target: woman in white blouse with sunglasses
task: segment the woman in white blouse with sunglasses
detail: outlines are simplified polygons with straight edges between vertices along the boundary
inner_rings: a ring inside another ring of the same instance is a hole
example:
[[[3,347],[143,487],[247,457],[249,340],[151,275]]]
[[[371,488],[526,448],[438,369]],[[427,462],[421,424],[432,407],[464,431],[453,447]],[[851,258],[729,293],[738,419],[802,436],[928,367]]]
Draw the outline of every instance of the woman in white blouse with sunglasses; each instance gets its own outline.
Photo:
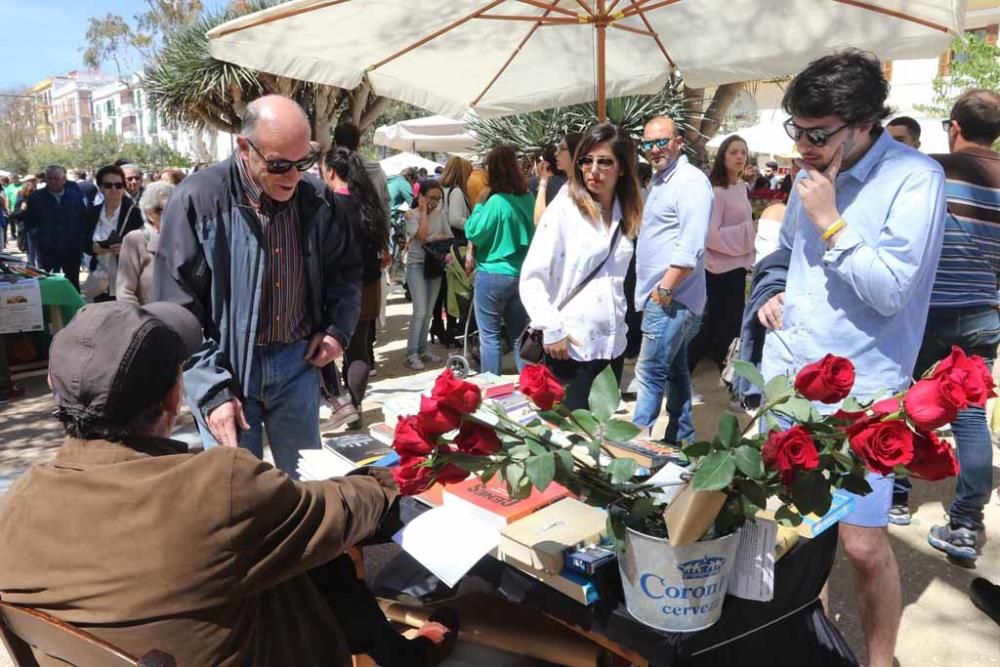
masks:
[[[519,287],[521,299],[534,328],[542,330],[546,365],[567,388],[564,404],[571,409],[587,407],[591,383],[609,364],[621,379],[626,339],[624,278],[632,255],[642,213],[636,150],[629,136],[608,122],[596,125],[580,139],[567,191],[556,197],[543,214],[522,268]],[[599,266],[594,278],[560,310],[558,305]]]

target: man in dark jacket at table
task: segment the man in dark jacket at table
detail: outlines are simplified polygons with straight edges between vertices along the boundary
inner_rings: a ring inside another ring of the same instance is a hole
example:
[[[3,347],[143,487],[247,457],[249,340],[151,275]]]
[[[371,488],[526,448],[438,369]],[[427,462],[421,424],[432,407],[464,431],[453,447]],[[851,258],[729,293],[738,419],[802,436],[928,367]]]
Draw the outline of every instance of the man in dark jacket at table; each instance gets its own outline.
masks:
[[[207,445],[241,446],[262,458],[265,428],[277,468],[295,477],[299,449],[319,447],[320,368],[341,356],[359,319],[361,290],[361,260],[346,226],[335,225],[320,181],[301,176],[318,160],[318,149],[310,140],[310,124],[300,106],[289,98],[271,95],[249,103],[233,157],[188,177],[177,187],[164,213],[154,271],[154,299],[176,302],[190,308],[203,324],[205,341],[185,372],[186,395]]]
[[[50,164],[45,170],[45,188],[35,191],[28,197],[26,210],[23,217],[30,246],[34,251],[39,267],[47,271],[61,271],[73,286],[79,291],[79,276],[85,227],[86,202],[83,194],[75,183],[67,181],[65,167]]]
[[[36,608],[84,629],[137,656],[156,648],[173,656],[178,666],[225,665],[351,665],[349,653],[369,653],[382,664],[408,667],[426,664],[444,628],[426,626],[421,638],[408,642],[393,630],[362,581],[356,578],[347,550],[376,532],[399,494],[390,472],[384,469],[362,469],[346,477],[299,483],[241,449],[217,447],[197,454],[169,438],[182,407],[182,363],[203,344],[201,326],[191,313],[177,304],[108,302],[85,306],[55,338],[50,351],[50,383],[58,417],[67,436],[52,462],[31,467],[0,499],[0,594],[5,602]],[[41,665],[66,664],[41,655]]]

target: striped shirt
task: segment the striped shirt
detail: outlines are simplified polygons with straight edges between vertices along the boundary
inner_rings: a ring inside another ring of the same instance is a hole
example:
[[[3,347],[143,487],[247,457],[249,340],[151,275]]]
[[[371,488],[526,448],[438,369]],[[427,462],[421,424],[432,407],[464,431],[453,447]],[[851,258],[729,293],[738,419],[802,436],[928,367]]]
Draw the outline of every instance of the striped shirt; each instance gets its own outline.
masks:
[[[998,297],[998,279],[1000,275],[1000,154],[985,147],[967,147],[952,154],[931,156],[945,168],[946,182],[947,213],[941,258],[935,278],[930,308],[963,308],[1000,305]]]
[[[294,198],[286,202],[275,202],[266,196],[251,177],[243,159],[237,157],[236,162],[246,202],[257,214],[264,236],[264,252],[261,301],[258,316],[258,329],[255,342],[259,345],[275,343],[292,343],[307,337],[311,327],[306,306],[306,289],[298,214]]]

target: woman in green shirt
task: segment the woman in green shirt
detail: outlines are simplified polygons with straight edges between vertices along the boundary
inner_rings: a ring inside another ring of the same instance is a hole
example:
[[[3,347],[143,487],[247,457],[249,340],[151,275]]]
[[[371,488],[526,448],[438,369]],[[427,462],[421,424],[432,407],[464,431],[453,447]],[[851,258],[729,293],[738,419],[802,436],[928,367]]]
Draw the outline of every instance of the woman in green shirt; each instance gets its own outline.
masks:
[[[490,150],[485,163],[489,185],[480,193],[477,203],[465,224],[465,231],[471,246],[467,261],[467,269],[471,271],[474,262],[476,269],[474,285],[474,306],[480,341],[481,371],[500,375],[502,371],[502,326],[506,325],[509,336],[516,340],[527,323],[527,315],[520,300],[518,288],[521,266],[528,251],[534,231],[533,215],[534,201],[518,164],[515,150],[507,145]],[[525,363],[515,351],[515,358],[519,371]]]

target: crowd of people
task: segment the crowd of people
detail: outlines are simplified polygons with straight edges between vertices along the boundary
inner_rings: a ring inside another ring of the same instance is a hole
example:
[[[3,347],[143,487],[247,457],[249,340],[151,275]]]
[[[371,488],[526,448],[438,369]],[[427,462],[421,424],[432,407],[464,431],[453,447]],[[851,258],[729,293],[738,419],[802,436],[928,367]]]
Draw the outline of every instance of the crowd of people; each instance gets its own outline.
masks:
[[[960,96],[946,122],[951,155],[927,156],[917,151],[919,126],[902,119],[886,121],[888,85],[876,58],[851,49],[815,60],[790,82],[783,100],[787,130],[801,156],[795,171],[778,180],[776,163],[755,174],[746,140],[726,138],[707,173],[688,160],[683,133],[670,117],[649,118],[638,142],[612,123],[599,123],[543,152],[528,175],[513,147],[495,147],[481,169],[456,156],[434,177],[410,170],[388,179],[358,153],[360,133],[350,124],[336,129],[334,147],[321,156],[302,108],[288,98],[268,95],[249,104],[233,156],[174,183],[146,184],[132,166],[107,166],[97,172],[98,204],[56,166],[46,170],[44,191],[17,190],[11,206],[24,225],[31,259],[77,284],[83,254],[89,255],[91,301],[53,342],[49,370],[59,418],[69,437],[52,466],[36,468],[6,495],[0,524],[0,592],[13,602],[53,609],[131,648],[165,641],[187,664],[341,662],[347,652],[381,652],[381,664],[425,664],[458,628],[453,618],[427,630],[419,651],[393,633],[342,555],[390,517],[396,490],[390,478],[373,470],[315,484],[294,482],[300,450],[320,446],[320,401],[330,400],[336,422],[355,424],[374,365],[373,342],[389,276],[404,279],[412,304],[405,365],[416,371],[443,361],[428,348],[430,335],[449,343],[464,315],[446,307],[448,286],[470,281],[482,371],[501,374],[506,349],[523,368],[519,336],[539,336],[543,361],[566,386],[566,406],[585,409],[592,382],[609,365],[621,381],[626,355],[637,355],[633,422],[673,445],[694,440],[692,368],[706,358],[721,371],[734,356],[758,364],[765,379],[788,374],[832,351],[852,359],[857,393],[872,398],[903,389],[955,344],[992,362],[1000,339],[996,199],[1000,189],[1000,94],[974,89]],[[900,577],[885,526],[909,521],[906,483],[870,474],[871,489],[840,522],[840,542],[855,571],[857,601],[871,665],[891,665],[901,613]],[[984,536],[983,509],[991,490],[991,446],[985,412],[969,407],[953,424],[961,471],[948,523],[930,528],[930,543],[951,557],[975,561]],[[167,440],[183,401],[190,407],[208,450],[195,456]],[[184,558],[163,551],[135,560],[115,551],[140,534],[156,545],[184,545]],[[86,535],[88,519],[138,506],[116,534]],[[749,193],[784,188],[789,197],[754,220]],[[76,535],[75,549],[52,552],[45,535]],[[733,384],[734,399],[750,406],[762,388]],[[72,577],[39,585],[46,572],[74,572]],[[665,434],[652,432],[663,409],[670,415]],[[261,463],[266,435],[277,470]],[[13,526],[30,506],[31,528]],[[130,591],[123,580],[157,582]],[[321,161],[320,178],[304,175]]]

